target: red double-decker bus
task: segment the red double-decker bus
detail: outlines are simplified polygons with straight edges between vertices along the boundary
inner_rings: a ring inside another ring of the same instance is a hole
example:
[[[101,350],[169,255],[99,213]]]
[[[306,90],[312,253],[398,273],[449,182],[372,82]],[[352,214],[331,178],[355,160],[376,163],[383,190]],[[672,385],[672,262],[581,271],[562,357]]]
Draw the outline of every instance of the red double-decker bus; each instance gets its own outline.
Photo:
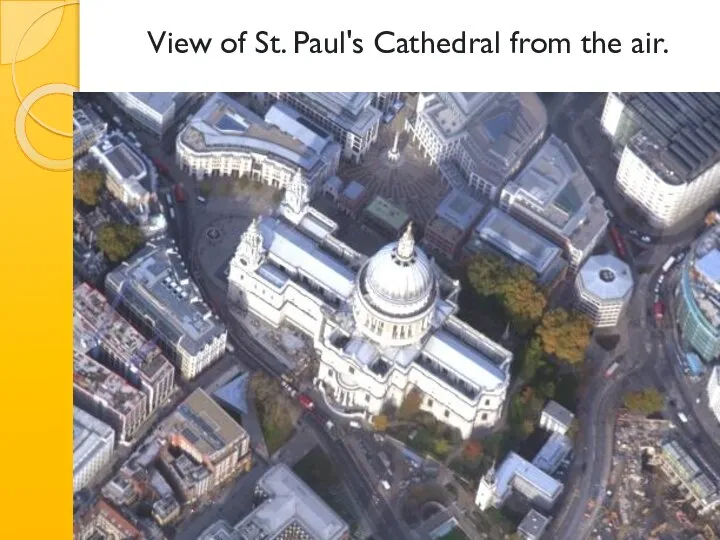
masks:
[[[180,203],[184,203],[186,201],[186,197],[184,189],[181,184],[175,184],[174,187],[174,193],[176,201]]]
[[[619,230],[614,226],[610,226],[610,234],[616,248],[617,253],[620,257],[624,259],[626,257],[626,253],[625,244],[621,236]]]

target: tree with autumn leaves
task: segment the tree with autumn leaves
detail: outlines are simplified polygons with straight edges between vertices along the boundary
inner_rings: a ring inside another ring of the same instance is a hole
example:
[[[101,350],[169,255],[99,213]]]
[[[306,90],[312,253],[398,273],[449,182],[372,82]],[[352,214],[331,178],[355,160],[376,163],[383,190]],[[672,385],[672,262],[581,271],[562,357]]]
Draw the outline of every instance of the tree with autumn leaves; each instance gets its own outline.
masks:
[[[87,169],[74,172],[73,185],[74,197],[89,206],[93,206],[97,205],[99,198],[105,179],[104,173],[98,169]]]

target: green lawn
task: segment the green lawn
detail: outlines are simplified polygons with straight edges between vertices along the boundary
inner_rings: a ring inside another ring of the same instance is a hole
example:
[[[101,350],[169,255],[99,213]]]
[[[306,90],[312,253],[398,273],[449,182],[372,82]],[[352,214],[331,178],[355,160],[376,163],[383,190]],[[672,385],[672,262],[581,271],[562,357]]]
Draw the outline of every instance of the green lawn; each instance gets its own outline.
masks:
[[[454,528],[447,534],[439,538],[438,540],[468,540],[466,535],[458,528]]]

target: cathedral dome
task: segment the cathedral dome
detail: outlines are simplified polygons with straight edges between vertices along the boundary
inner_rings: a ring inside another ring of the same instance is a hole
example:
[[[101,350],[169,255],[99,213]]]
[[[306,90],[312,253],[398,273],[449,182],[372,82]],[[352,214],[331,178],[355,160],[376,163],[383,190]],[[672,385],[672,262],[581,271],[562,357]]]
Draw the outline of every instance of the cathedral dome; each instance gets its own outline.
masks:
[[[432,265],[423,251],[416,247],[410,225],[398,242],[387,245],[376,253],[367,263],[360,273],[358,285],[363,298],[380,313],[392,317],[407,317],[424,311],[434,302],[436,293],[436,278]]]

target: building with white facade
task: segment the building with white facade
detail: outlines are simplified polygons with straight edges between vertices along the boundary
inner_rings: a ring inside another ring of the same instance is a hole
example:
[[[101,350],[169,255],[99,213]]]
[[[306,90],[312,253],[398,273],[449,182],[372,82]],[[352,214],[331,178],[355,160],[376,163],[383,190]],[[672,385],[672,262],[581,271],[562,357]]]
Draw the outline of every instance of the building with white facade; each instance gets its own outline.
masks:
[[[259,479],[254,492],[254,509],[234,527],[223,520],[217,522],[201,533],[198,540],[236,540],[279,539],[346,540],[350,537],[349,526],[306,484],[286,464],[276,464]]]
[[[542,411],[539,424],[541,428],[551,432],[555,432],[564,435],[568,432],[574,420],[574,414],[557,402],[550,400],[546,405]]]
[[[388,113],[396,102],[400,99],[400,92],[375,92],[372,101],[372,105],[377,109],[383,113]]]
[[[112,92],[107,94],[112,98],[135,120],[149,130],[161,137],[175,122],[178,118],[178,114],[186,104],[198,98],[202,94],[186,92]]]
[[[500,197],[500,207],[552,240],[563,248],[571,265],[576,268],[589,256],[606,232],[609,221],[603,200],[597,196],[587,176],[569,147],[555,135],[551,135],[520,173],[503,188]]]
[[[527,513],[518,527],[517,531],[523,540],[539,540],[545,532],[551,521],[548,517],[533,509]]]
[[[300,173],[310,188],[311,193],[320,188],[325,180],[336,173],[340,156],[340,146],[326,133],[310,125],[300,114],[285,103],[280,103],[270,108],[265,120],[225,94],[217,93],[208,100],[179,134],[176,143],[176,159],[178,164],[200,179],[208,175],[245,175],[251,180],[283,189],[294,175]]]
[[[332,221],[306,208],[303,212],[282,211],[292,217],[293,226],[284,219],[266,217],[252,223],[243,235],[229,268],[229,299],[275,327],[286,322],[312,337],[320,359],[315,382],[335,409],[371,416],[378,414],[386,403],[400,404],[411,390],[418,389],[423,395],[422,409],[430,412],[441,421],[457,428],[467,438],[475,427],[493,425],[500,418],[510,379],[511,353],[456,318],[459,284],[445,276],[415,243],[410,225],[399,241],[389,244],[368,259],[350,249],[332,235]],[[292,201],[286,201],[285,207],[293,206]]]
[[[581,268],[575,280],[575,290],[578,309],[589,317],[595,327],[612,327],[616,326],[632,294],[633,282],[631,269],[625,262],[611,254],[603,254],[590,257]]]
[[[511,494],[515,491],[526,497],[532,505],[545,510],[549,510],[553,507],[563,490],[563,484],[515,453],[511,451],[498,468],[493,467],[481,478],[476,497],[475,503],[483,511],[492,506],[497,508],[501,507]]]
[[[617,153],[621,155],[617,176],[617,184],[622,193],[639,207],[654,225],[660,227],[672,226],[713,201],[720,191],[720,93],[609,93],[601,121],[604,130],[610,136]]]
[[[680,279],[675,293],[676,307],[676,319],[684,345],[698,354],[706,362],[712,362],[720,356],[720,226],[714,226],[706,231],[697,241],[683,262]]]
[[[197,287],[192,281],[181,257],[172,241],[166,238],[149,242],[142,250],[107,275],[105,282],[106,291],[110,300],[119,300],[119,306],[153,341],[159,344],[186,380],[194,378],[225,352],[228,330],[204,302]]]
[[[317,127],[332,135],[342,148],[342,158],[358,163],[377,139],[382,113],[372,105],[374,92],[269,92],[262,97],[270,102],[283,101],[289,104]]]
[[[535,93],[485,93],[470,92],[466,93],[437,93],[421,94],[418,99],[415,119],[405,124],[412,134],[413,141],[417,143],[432,164],[437,164],[444,180],[454,186],[468,185],[486,198],[494,199],[509,178],[517,172],[531,152],[543,138],[547,125],[547,115],[544,106]]]
[[[73,410],[73,492],[76,492],[88,485],[97,473],[110,459],[113,453],[115,440],[115,432],[110,426],[75,406]]]
[[[706,391],[707,390],[708,406],[720,423],[720,367],[714,366],[708,379]]]
[[[90,108],[76,107],[73,111],[73,156],[76,157],[86,152],[104,136],[107,130],[107,123],[98,117]]]

